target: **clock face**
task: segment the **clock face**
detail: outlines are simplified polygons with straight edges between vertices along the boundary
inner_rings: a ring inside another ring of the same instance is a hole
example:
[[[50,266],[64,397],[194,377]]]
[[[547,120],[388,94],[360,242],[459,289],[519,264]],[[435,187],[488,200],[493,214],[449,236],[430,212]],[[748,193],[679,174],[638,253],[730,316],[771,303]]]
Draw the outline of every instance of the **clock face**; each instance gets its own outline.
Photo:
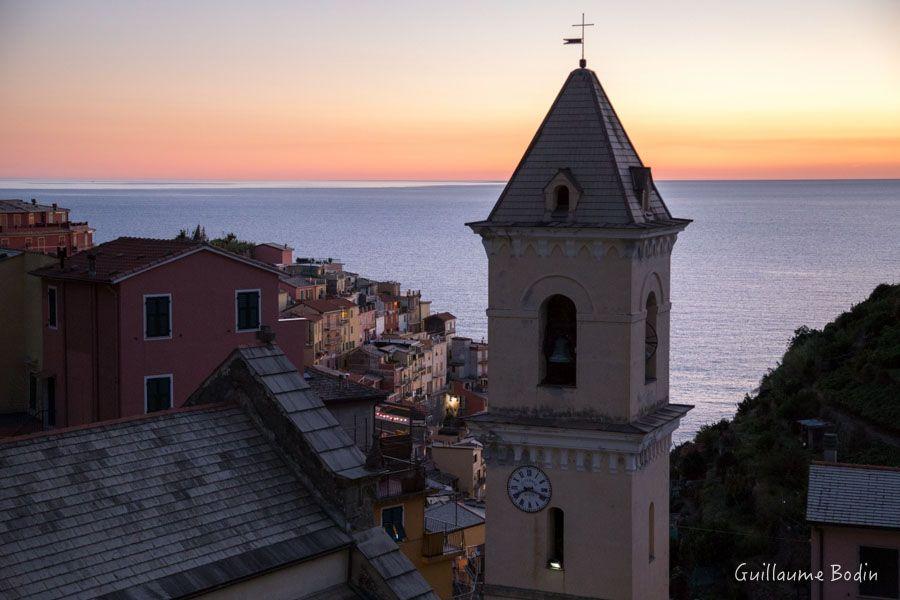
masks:
[[[550,480],[542,470],[534,466],[523,466],[514,469],[508,480],[507,489],[510,500],[516,507],[525,512],[537,512],[545,508],[549,503],[552,493]]]

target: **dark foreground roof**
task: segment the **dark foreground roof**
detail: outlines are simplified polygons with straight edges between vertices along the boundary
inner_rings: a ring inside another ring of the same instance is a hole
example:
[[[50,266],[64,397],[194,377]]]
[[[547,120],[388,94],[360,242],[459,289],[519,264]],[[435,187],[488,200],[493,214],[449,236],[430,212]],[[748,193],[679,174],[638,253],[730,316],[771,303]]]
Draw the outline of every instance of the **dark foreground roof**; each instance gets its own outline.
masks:
[[[381,526],[369,530],[354,534],[354,539],[357,549],[373,567],[391,590],[400,600],[438,600],[438,596],[433,592],[431,587],[388,535]]]
[[[351,545],[351,540],[323,510],[244,412],[235,406],[189,410],[17,439],[0,445],[0,597],[40,598],[93,597],[109,594],[115,598],[174,597],[194,592]]]
[[[833,463],[814,463],[810,465],[806,516],[809,522],[850,526],[886,528],[900,530],[900,469],[887,467]]]
[[[302,438],[318,458],[324,468],[336,475],[350,479],[368,478],[374,475],[365,466],[366,458],[344,430],[316,393],[277,345],[240,348],[233,355],[246,363],[271,400],[300,433]]]

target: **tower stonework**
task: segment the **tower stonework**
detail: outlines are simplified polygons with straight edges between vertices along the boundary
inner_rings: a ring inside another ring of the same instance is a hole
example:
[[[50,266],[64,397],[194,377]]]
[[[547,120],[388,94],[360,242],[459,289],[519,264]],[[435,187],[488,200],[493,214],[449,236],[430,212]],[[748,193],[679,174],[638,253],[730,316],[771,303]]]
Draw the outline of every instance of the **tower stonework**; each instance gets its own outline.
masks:
[[[487,220],[467,224],[482,237],[489,263],[490,402],[488,412],[469,418],[469,425],[484,442],[488,469],[486,555],[484,593],[486,598],[545,598],[668,599],[669,451],[672,433],[691,406],[669,403],[670,257],[676,237],[691,221],[672,217],[626,134],[594,72],[583,67],[572,71]]]

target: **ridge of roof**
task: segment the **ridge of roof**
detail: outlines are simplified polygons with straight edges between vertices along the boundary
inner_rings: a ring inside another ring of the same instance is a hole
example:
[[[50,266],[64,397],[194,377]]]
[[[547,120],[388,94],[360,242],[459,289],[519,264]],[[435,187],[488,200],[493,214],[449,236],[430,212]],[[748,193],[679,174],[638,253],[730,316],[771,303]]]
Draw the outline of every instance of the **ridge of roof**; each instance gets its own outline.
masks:
[[[277,274],[283,273],[269,264],[231,252],[207,242],[191,240],[147,238],[126,236],[122,236],[95,246],[90,249],[75,254],[65,260],[64,267],[58,264],[50,265],[31,271],[33,275],[55,279],[68,279],[107,283],[116,283],[151,269],[200,251],[207,251]],[[94,260],[94,276],[90,275],[89,261],[92,256]]]
[[[648,190],[648,207],[646,212],[633,188],[630,169],[644,166],[595,72],[586,68],[578,68],[569,73],[567,78],[487,218],[468,225],[514,224],[518,226],[621,227],[640,226],[673,219],[651,178]],[[569,219],[561,223],[550,221],[546,218],[544,187],[561,172],[565,172],[583,191]]]

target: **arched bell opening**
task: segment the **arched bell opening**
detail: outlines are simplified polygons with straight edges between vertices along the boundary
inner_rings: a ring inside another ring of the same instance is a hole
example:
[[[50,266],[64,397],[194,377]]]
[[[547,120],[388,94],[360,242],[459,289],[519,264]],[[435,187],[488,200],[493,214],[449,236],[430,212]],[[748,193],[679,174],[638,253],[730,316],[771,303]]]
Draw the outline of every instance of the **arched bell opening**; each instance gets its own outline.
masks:
[[[543,339],[542,343],[543,375],[542,384],[549,385],[575,386],[577,379],[577,312],[574,302],[566,296],[556,294],[544,301],[541,313],[542,319]]]

